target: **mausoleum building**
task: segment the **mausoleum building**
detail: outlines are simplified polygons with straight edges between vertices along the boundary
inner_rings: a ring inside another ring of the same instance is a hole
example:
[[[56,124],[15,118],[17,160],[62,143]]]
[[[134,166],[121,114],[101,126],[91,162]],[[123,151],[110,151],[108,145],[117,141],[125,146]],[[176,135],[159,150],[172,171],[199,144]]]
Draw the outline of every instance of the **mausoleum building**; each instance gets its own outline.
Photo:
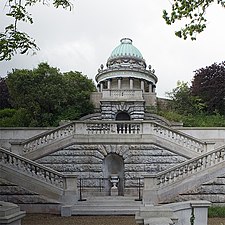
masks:
[[[103,120],[120,120],[124,119],[129,120],[143,120],[145,117],[145,112],[146,108],[156,108],[156,91],[155,93],[156,84],[158,80],[154,69],[151,69],[150,65],[147,67],[145,60],[139,50],[132,44],[132,40],[128,38],[124,38],[119,42],[121,42],[112,52],[106,63],[106,69],[102,64],[96,76],[96,80],[98,89],[98,93],[92,93],[92,99],[96,108],[101,108],[101,116]]]
[[[47,212],[60,213],[65,216],[80,214],[133,214],[144,204],[162,204],[184,200],[207,200],[217,205],[225,205],[225,128],[186,128],[165,119],[155,114],[157,103],[156,88],[158,79],[152,66],[148,66],[140,51],[134,46],[130,38],[122,38],[118,46],[113,50],[106,63],[105,68],[102,64],[96,76],[97,92],[92,93],[91,98],[96,110],[94,114],[88,115],[77,121],[70,121],[56,128],[0,128],[0,167],[1,171],[0,184],[0,201],[12,202],[20,205],[22,209],[31,212]]]

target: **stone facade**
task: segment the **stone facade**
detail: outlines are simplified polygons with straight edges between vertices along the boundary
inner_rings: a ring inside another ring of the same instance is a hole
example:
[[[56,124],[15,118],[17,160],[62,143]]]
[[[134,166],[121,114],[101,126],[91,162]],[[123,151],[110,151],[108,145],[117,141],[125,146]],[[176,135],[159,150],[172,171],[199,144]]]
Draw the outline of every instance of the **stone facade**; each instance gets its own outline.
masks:
[[[144,101],[134,102],[136,101],[126,101],[122,102],[110,101],[101,101],[101,110],[102,120],[115,120],[116,116],[118,112],[125,112],[129,114],[131,120],[143,120],[144,118]]]

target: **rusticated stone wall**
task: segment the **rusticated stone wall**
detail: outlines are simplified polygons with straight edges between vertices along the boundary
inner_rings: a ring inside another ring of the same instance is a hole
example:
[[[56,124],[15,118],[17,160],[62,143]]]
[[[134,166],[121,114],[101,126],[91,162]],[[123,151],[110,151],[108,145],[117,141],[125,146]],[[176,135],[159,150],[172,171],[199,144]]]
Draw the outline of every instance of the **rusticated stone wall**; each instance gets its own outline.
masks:
[[[144,101],[135,101],[137,102],[129,101],[120,102],[106,101],[102,101],[101,104],[101,109],[102,119],[105,120],[115,120],[116,114],[121,111],[126,112],[130,115],[132,121],[133,120],[143,120],[144,118]]]
[[[166,149],[154,144],[121,145],[115,144],[89,145],[79,145],[72,145],[37,160],[37,162],[61,172],[71,173],[70,172],[76,173],[80,177],[86,179],[85,183],[90,187],[97,187],[99,184],[99,178],[108,178],[104,176],[104,160],[107,155],[112,154],[117,154],[123,159],[124,165],[124,175],[125,189],[137,188],[138,182],[138,178],[143,178],[143,175],[160,172],[186,160],[183,156],[180,156]],[[141,181],[143,185],[143,180],[141,180]]]
[[[216,205],[223,206],[225,206],[225,173],[224,176],[218,177],[210,181],[203,184],[199,187],[190,191],[189,192],[180,194],[179,197],[176,198],[172,201],[177,201],[196,200],[206,200],[211,202]]]
[[[4,179],[0,178],[0,201],[2,201],[14,203],[19,205],[21,209],[26,211],[28,213],[37,213],[35,212],[44,213],[49,212],[54,213],[58,213],[60,208],[60,204],[58,202],[48,199],[47,198],[36,193],[28,190],[17,185],[7,181]]]

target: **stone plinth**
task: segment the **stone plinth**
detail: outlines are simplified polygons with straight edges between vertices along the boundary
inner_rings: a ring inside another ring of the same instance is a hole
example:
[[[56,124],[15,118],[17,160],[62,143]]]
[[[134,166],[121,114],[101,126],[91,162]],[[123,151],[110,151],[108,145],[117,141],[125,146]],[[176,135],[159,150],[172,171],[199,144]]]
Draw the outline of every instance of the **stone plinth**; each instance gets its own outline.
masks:
[[[207,225],[208,215],[208,208],[211,204],[210,202],[206,201],[198,200],[200,201],[191,201],[174,203],[170,204],[166,204],[162,206],[147,205],[140,207],[140,211],[136,213],[135,219],[137,224],[144,225],[170,225],[174,224],[179,225],[192,225],[191,221],[193,220],[195,225]]]
[[[22,219],[25,215],[25,213],[24,211],[20,211],[20,209],[18,205],[12,203],[0,201],[0,224],[5,225],[21,225],[21,217]]]
[[[135,218],[137,224],[144,225],[169,225],[176,224],[176,223],[178,219],[171,208],[165,206],[161,206],[145,205],[146,206],[141,206],[139,212],[136,213]]]

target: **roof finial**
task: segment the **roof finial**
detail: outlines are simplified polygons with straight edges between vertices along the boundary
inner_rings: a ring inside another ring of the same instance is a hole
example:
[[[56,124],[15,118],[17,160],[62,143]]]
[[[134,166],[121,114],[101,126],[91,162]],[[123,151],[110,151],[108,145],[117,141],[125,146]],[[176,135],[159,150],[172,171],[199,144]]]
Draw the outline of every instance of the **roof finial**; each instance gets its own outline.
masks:
[[[128,38],[123,38],[119,41],[123,44],[132,44],[132,39]]]

